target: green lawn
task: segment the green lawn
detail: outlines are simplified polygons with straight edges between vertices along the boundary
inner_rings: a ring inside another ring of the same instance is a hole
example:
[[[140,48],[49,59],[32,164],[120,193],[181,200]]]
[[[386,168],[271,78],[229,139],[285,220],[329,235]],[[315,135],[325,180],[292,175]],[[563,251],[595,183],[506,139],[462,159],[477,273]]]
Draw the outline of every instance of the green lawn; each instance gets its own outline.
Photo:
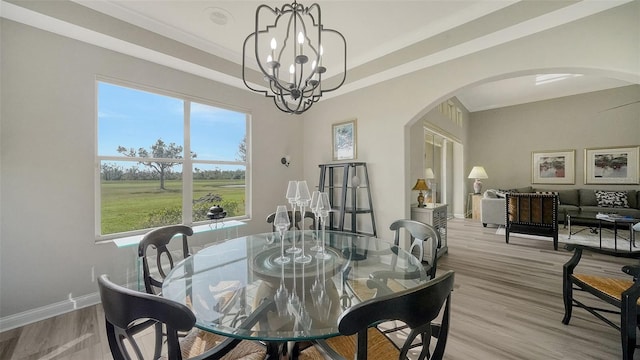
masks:
[[[161,214],[169,214],[179,219],[181,218],[182,188],[182,181],[178,180],[166,181],[165,186],[166,190],[161,190],[159,180],[138,180],[134,181],[102,181],[102,234],[108,234],[147,228],[151,217]],[[200,204],[207,208],[218,204],[224,207],[230,217],[245,214],[245,196],[244,179],[239,180],[195,180],[193,199],[197,199],[210,193],[220,195],[223,201],[207,204]],[[229,210],[233,211],[234,202],[238,209],[232,215]]]

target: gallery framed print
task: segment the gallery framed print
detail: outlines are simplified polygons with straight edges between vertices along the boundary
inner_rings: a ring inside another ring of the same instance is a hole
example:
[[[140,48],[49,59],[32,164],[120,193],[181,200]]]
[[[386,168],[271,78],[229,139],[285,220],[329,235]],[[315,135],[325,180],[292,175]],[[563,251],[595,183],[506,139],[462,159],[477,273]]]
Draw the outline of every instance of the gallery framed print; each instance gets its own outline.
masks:
[[[639,164],[639,152],[640,146],[630,146],[626,147],[596,148],[589,148],[585,149],[585,184],[636,184],[640,183]]]
[[[337,123],[332,125],[332,138],[333,160],[351,160],[356,158],[357,138],[357,123],[355,119],[339,123]]]
[[[575,150],[561,150],[559,151],[536,151],[532,152],[532,183],[537,184],[575,184]]]

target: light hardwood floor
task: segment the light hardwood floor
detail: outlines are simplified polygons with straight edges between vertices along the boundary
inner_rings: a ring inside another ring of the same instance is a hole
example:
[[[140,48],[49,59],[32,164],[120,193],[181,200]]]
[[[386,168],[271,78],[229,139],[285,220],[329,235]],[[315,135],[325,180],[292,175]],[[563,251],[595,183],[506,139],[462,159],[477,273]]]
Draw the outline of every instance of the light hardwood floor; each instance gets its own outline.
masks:
[[[449,222],[449,253],[441,258],[438,266],[439,272],[450,269],[456,271],[455,288],[452,298],[452,322],[445,355],[447,360],[468,359],[564,359],[587,360],[619,359],[621,355],[619,334],[581,309],[574,309],[572,321],[567,327],[560,322],[563,316],[562,289],[562,266],[571,255],[564,250],[553,251],[552,242],[513,238],[505,245],[504,237],[495,235],[496,228],[483,228],[480,223],[456,219]],[[6,360],[41,359],[46,360],[111,359],[104,332],[103,312],[100,306],[93,306],[20,328],[0,333],[0,359]],[[623,260],[614,260],[600,256],[590,256],[581,261],[587,272],[624,276],[620,271],[621,266],[628,263]],[[640,360],[640,350],[636,354]]]

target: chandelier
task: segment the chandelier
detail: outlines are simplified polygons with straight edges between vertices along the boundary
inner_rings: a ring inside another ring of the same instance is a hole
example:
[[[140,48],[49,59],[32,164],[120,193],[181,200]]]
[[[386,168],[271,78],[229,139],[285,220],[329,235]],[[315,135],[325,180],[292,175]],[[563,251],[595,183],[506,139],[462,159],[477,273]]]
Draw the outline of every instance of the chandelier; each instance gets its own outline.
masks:
[[[262,5],[257,7],[255,19],[255,32],[248,35],[244,42],[242,71],[243,81],[248,88],[273,99],[277,108],[286,113],[301,114],[310,108],[315,102],[319,101],[324,92],[336,90],[344,83],[346,75],[346,39],[337,31],[324,28],[321,22],[321,11],[317,2],[306,8],[295,1],[291,4],[284,4],[281,9]],[[247,66],[245,62],[252,52],[266,83],[265,88],[254,88],[246,81]],[[323,84],[323,77],[327,73],[328,59],[343,61],[341,75],[331,79],[331,85]],[[323,48],[323,35],[328,46]],[[331,52],[332,57],[326,57]]]

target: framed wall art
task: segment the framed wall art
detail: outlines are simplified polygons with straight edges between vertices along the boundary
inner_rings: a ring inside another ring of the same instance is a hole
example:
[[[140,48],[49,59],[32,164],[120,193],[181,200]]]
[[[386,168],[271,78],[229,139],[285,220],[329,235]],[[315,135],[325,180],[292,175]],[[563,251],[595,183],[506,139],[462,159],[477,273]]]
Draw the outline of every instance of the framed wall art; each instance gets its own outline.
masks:
[[[532,152],[532,184],[575,184],[575,150],[562,150],[560,151],[536,151]]]
[[[356,121],[355,119],[344,122],[338,123],[332,125],[332,138],[333,160],[352,160],[356,158],[357,136]]]
[[[638,184],[640,179],[639,170],[639,152],[640,146],[629,146],[627,147],[595,148],[585,149],[585,184]]]

